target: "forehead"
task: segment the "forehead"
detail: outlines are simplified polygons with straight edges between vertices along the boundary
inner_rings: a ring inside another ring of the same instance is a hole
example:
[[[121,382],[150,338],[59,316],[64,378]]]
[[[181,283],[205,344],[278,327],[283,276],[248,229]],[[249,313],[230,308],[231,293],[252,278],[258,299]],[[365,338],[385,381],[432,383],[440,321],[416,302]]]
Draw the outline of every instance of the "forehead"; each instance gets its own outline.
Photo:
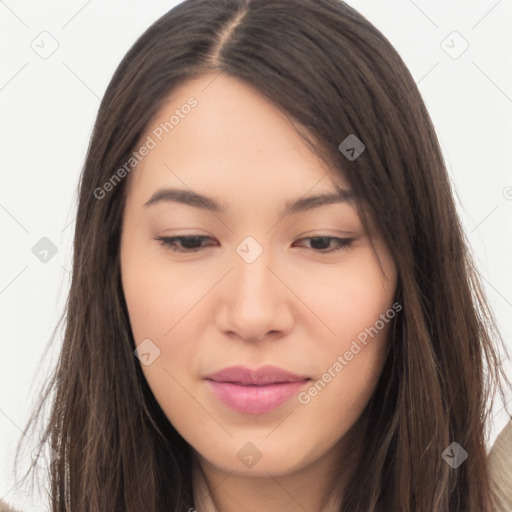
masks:
[[[339,172],[335,173],[326,162],[312,152],[298,132],[302,128],[254,88],[234,78],[221,73],[220,75],[205,75],[183,83],[168,96],[148,126],[138,146],[146,142],[152,147],[137,164],[130,176],[129,194],[148,198],[156,187],[167,186],[205,190],[217,190],[221,195],[264,194],[268,197],[306,193],[306,188],[316,187],[315,192],[319,193],[333,190],[333,183],[346,189],[348,185]]]

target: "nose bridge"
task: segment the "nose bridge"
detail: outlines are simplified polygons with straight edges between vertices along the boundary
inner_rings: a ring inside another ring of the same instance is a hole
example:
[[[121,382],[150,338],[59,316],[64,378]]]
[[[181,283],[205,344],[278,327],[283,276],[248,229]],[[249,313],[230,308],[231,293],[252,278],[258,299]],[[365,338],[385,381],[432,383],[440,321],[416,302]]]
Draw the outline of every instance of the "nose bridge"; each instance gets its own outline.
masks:
[[[271,331],[284,331],[288,329],[292,314],[286,310],[286,292],[272,270],[277,259],[271,250],[264,247],[249,236],[236,249],[234,265],[224,299],[222,322],[223,330],[235,332],[244,339],[260,339],[267,333]]]
[[[272,252],[269,248],[265,248],[251,237],[249,237],[236,248],[237,256],[234,272],[235,286],[236,293],[238,300],[249,301],[259,306],[261,302],[269,303],[271,294],[275,286],[275,277],[271,271],[273,258]]]

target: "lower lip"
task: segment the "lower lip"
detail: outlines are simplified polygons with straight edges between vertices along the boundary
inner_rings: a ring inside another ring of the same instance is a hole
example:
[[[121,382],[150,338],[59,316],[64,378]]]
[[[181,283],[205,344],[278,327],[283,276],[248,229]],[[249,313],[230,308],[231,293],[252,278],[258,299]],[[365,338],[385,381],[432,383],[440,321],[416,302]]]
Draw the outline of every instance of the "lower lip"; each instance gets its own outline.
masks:
[[[225,405],[238,412],[249,414],[260,414],[270,412],[286,402],[295,395],[309,380],[293,382],[271,384],[262,386],[246,385],[208,380],[209,385],[215,394]]]

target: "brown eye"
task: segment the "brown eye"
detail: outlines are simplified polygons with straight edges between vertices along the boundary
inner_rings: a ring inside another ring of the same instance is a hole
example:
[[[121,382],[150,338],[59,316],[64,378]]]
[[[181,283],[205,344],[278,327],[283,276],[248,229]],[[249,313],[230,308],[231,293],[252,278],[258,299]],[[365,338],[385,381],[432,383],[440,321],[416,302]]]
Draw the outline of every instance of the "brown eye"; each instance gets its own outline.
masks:
[[[349,238],[343,238],[324,236],[318,236],[314,237],[305,238],[298,241],[310,240],[310,248],[316,252],[325,253],[329,253],[337,251],[348,247],[352,244],[354,240]],[[333,241],[335,242],[335,246],[331,248],[331,243]]]
[[[212,237],[195,235],[196,236],[188,236],[166,237],[156,237],[155,240],[157,240],[164,246],[176,252],[197,252],[206,246],[202,245],[203,240],[211,239]]]

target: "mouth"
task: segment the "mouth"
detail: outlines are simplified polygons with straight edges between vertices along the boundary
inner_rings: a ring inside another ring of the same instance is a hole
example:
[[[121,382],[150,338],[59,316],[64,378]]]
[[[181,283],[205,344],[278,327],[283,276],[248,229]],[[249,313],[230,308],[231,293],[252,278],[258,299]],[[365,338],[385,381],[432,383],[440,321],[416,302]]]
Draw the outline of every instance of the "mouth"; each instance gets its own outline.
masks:
[[[216,397],[216,398],[231,409],[241,413],[250,414],[261,414],[269,412],[279,407],[296,395],[302,387],[312,380],[310,377],[291,373],[275,366],[265,366],[255,371],[244,367],[239,366],[228,368],[204,378]]]

